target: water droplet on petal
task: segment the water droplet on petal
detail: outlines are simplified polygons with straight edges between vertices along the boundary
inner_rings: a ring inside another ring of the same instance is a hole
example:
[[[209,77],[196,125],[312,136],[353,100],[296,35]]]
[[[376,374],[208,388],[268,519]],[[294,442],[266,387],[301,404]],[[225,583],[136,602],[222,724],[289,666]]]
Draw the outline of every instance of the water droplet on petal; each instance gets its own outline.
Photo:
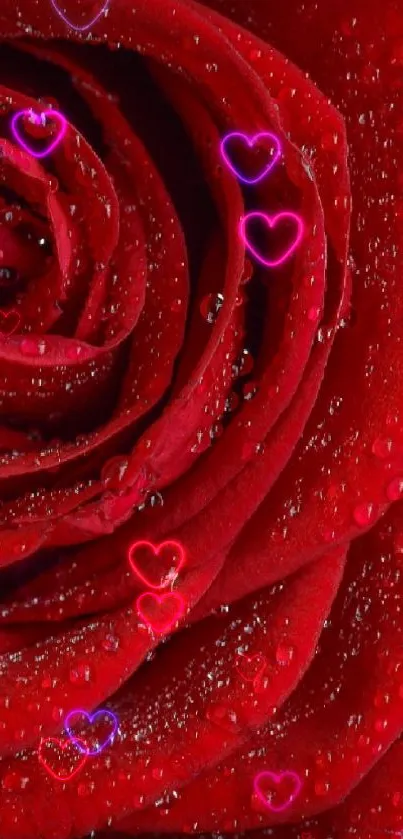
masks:
[[[315,322],[319,319],[321,312],[320,308],[318,307],[311,307],[308,311],[308,319],[311,321]]]
[[[127,458],[119,457],[114,457],[106,462],[101,471],[101,479],[103,482],[109,489],[113,487],[119,487],[124,478],[126,472],[129,465],[129,462]]]
[[[69,677],[71,684],[82,684],[90,682],[92,677],[92,673],[90,665],[84,663],[80,663],[75,667],[70,670]]]
[[[258,391],[258,384],[255,382],[251,381],[247,383],[246,383],[243,388],[243,393],[244,399],[248,401],[254,398]]]
[[[376,438],[372,445],[372,452],[377,458],[382,459],[386,459],[392,456],[394,446],[393,441],[389,439],[380,438]]]
[[[396,477],[387,485],[386,489],[386,493],[387,497],[390,501],[394,501],[400,499],[403,494],[403,477]]]
[[[246,258],[244,262],[244,266],[242,275],[240,280],[240,284],[245,284],[249,282],[253,275],[254,270],[254,266],[252,262],[247,258]]]
[[[77,343],[70,343],[66,350],[66,357],[73,360],[77,359],[82,355],[83,351],[83,347],[81,344]]]
[[[233,411],[238,407],[240,400],[239,396],[235,392],[231,392],[228,396],[225,402],[224,409],[225,413],[229,413]]]
[[[206,709],[206,715],[207,719],[215,724],[228,731],[234,731],[239,729],[236,711],[225,706],[219,704],[215,704]]]
[[[329,782],[322,781],[318,781],[320,782],[315,783],[314,790],[316,795],[320,797],[325,796],[329,790],[330,786]]]
[[[294,656],[295,652],[295,648],[293,645],[282,642],[277,646],[275,655],[277,663],[281,666],[288,666],[291,662]]]
[[[49,347],[44,339],[24,338],[20,343],[20,350],[23,355],[35,357],[44,355],[48,351]]]
[[[360,526],[366,526],[376,519],[376,509],[374,503],[363,503],[355,507],[353,511],[353,517],[356,523]]]
[[[105,636],[102,641],[101,645],[104,650],[108,652],[114,652],[119,648],[120,644],[120,639],[116,636],[110,633]]]
[[[214,324],[224,303],[224,296],[220,293],[215,294],[210,294],[204,297],[200,305],[200,312],[204,319],[210,324]]]

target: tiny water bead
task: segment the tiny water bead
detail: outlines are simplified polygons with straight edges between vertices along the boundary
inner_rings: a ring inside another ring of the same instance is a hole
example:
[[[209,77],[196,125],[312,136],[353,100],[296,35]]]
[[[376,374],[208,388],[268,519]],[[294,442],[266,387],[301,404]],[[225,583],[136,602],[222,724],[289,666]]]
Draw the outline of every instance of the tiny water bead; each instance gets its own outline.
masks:
[[[92,678],[92,670],[89,664],[84,663],[80,663],[75,667],[71,669],[69,675],[69,679],[72,684],[84,684],[90,682]]]
[[[283,667],[290,665],[294,657],[296,651],[294,646],[285,642],[281,642],[276,649],[275,656],[277,664]]]
[[[354,507],[353,512],[353,518],[357,525],[364,527],[370,524],[375,520],[377,511],[375,506],[372,502],[360,504]]]
[[[19,347],[22,354],[26,356],[36,357],[45,355],[49,348],[47,342],[43,339],[28,338],[24,338],[20,343]]]
[[[382,459],[386,459],[391,458],[393,454],[394,444],[392,440],[378,437],[374,441],[372,445],[371,451],[377,458]]]
[[[210,294],[203,298],[200,305],[200,312],[203,318],[210,324],[214,324],[224,303],[224,297],[220,292],[215,294]]]
[[[403,495],[403,477],[396,477],[387,485],[386,490],[386,495],[389,501],[394,501],[399,500]]]

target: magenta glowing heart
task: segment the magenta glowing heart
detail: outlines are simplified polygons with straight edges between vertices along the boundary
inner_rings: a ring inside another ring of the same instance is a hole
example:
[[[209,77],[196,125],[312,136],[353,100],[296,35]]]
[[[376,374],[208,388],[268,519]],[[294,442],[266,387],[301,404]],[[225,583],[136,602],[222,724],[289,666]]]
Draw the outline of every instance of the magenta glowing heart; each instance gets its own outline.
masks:
[[[152,592],[144,592],[136,599],[136,607],[139,617],[149,626],[152,631],[159,633],[164,633],[171,630],[184,613],[185,609],[184,599],[179,593],[173,592],[166,593],[160,596]]]
[[[56,0],[51,0],[51,4],[56,12],[66,25],[78,32],[83,32],[91,28],[98,20],[102,14],[106,12],[110,4],[110,0],[105,0],[99,10],[92,18],[87,24],[79,26],[74,24],[67,16],[67,15],[63,13]],[[79,7],[79,0],[77,0],[77,7]]]
[[[131,568],[141,581],[149,588],[159,590],[174,582],[185,562],[185,553],[181,544],[173,540],[167,540],[158,544],[145,540],[140,540],[130,545],[128,556]]]
[[[278,773],[267,770],[257,774],[254,779],[254,789],[255,793],[259,799],[267,808],[276,813],[281,812],[288,808],[300,793],[302,786],[302,781],[296,772],[290,770],[286,770]],[[276,794],[284,799],[278,804],[274,804],[271,799],[271,795],[267,790],[268,786],[275,787]]]
[[[63,115],[57,111],[52,109],[45,110],[39,115],[35,114],[31,109],[26,109],[16,113],[12,118],[11,127],[12,132],[15,139],[26,152],[39,159],[44,157],[51,153],[60,142],[65,134],[67,126],[67,122]],[[50,118],[55,120],[58,124],[58,129],[56,134],[50,141],[46,148],[40,152],[36,151],[30,146],[28,141],[22,137],[20,132],[19,123],[27,117],[32,124],[44,124],[44,119]]]
[[[233,174],[242,182],[250,185],[259,183],[274,167],[281,155],[281,147],[278,138],[273,134],[269,132],[261,132],[252,136],[246,134],[241,132],[231,132],[222,139],[220,146],[221,154],[225,162]],[[240,140],[251,149],[263,141],[269,140],[273,153],[267,162],[256,176],[251,178],[244,175],[235,164],[231,158],[231,151],[229,147],[235,140]]]
[[[254,211],[247,214],[241,218],[239,226],[239,233],[246,247],[259,262],[266,267],[277,267],[281,265],[291,256],[298,246],[302,238],[304,229],[302,220],[296,213],[288,211],[281,212],[272,216],[258,211]],[[251,243],[247,228],[253,219],[259,219],[269,228],[281,227],[285,224],[291,222],[294,232],[291,242],[276,259],[271,260],[266,257]]]

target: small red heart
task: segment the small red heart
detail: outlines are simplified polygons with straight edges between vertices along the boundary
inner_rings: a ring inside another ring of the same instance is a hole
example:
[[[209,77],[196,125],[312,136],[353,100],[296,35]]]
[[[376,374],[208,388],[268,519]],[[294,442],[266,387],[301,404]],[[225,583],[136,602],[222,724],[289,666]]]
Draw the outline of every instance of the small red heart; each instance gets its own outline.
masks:
[[[262,675],[267,665],[267,658],[261,653],[257,653],[251,656],[242,653],[238,653],[241,660],[236,663],[236,668],[238,672],[245,681],[253,682]]]
[[[154,631],[160,633],[164,633],[170,630],[183,614],[185,609],[185,604],[183,598],[180,594],[174,592],[166,593],[160,596],[150,592],[144,592],[137,598],[136,605],[137,611],[141,619]]]
[[[21,319],[19,314],[16,310],[12,310],[8,311],[0,310],[0,335],[10,335],[15,332],[19,325]]]
[[[85,742],[81,738],[77,737],[65,740],[57,738],[50,737],[41,739],[38,750],[38,756],[39,760],[52,777],[59,781],[66,781],[71,779],[82,767],[86,761],[88,754],[88,748]],[[84,748],[84,752],[78,748],[77,742]]]
[[[147,587],[156,590],[162,589],[174,581],[185,562],[185,553],[183,547],[178,541],[168,540],[156,545],[146,540],[134,542],[130,547],[128,556],[131,567],[134,572]]]

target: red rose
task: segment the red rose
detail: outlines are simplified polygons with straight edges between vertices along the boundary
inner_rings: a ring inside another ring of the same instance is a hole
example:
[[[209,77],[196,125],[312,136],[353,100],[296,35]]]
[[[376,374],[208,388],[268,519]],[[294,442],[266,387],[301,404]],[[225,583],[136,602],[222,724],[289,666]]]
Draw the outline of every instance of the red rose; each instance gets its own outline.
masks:
[[[303,839],[369,839],[403,829],[402,724],[403,720],[402,523],[403,459],[400,255],[403,15],[394,0],[339,0],[333,3],[216,0],[217,11],[187,0],[113,0],[97,7],[84,0],[19,0],[0,8],[2,88],[0,279],[1,538],[0,839],[202,834]],[[291,244],[289,227],[281,233],[276,213],[291,212],[302,233],[287,261],[276,257]],[[280,142],[281,158],[267,161],[268,149],[252,138],[268,131]],[[233,131],[245,134],[225,157],[219,145]],[[246,230],[250,213],[259,213],[260,229]],[[248,185],[227,164],[236,157]],[[259,165],[271,170],[259,181]]]

